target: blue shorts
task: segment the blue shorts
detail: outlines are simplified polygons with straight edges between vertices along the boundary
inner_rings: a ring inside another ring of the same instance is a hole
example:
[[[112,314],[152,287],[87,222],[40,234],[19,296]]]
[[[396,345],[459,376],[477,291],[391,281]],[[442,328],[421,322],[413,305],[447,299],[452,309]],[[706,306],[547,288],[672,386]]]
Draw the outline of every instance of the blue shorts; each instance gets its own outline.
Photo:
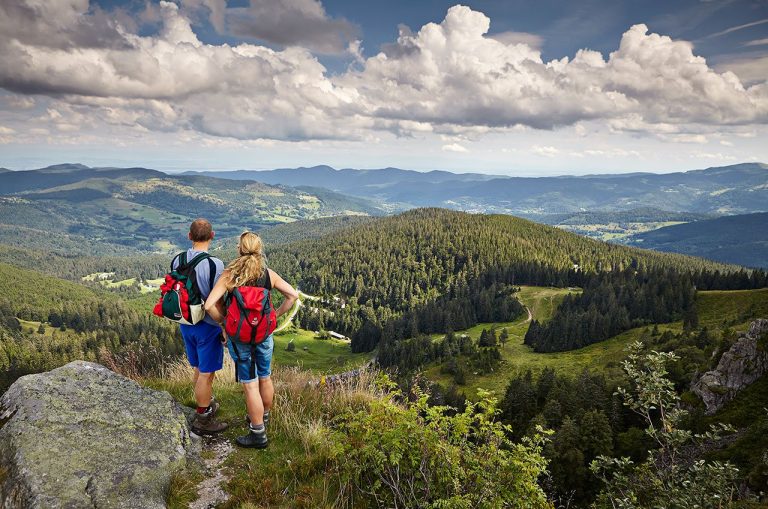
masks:
[[[180,325],[181,331],[185,346],[186,354],[191,366],[199,369],[200,373],[211,373],[222,369],[223,361],[223,346],[221,342],[222,329],[217,325],[212,325],[204,321],[192,325]]]
[[[255,372],[251,374],[251,345],[236,340],[233,345],[233,340],[229,339],[227,344],[230,354],[236,365],[236,372],[238,381],[242,383],[250,382],[255,380],[257,375],[259,379],[268,378],[271,374],[271,363],[274,346],[273,336],[271,334],[261,343],[253,347],[255,358]]]

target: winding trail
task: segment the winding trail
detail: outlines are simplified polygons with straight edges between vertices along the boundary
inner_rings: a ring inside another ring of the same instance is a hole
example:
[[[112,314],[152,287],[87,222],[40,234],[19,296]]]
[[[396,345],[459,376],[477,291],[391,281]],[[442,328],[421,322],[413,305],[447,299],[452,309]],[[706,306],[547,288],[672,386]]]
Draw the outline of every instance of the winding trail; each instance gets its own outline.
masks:
[[[229,480],[229,476],[225,472],[223,464],[234,449],[229,439],[218,436],[204,436],[202,439],[202,447],[204,451],[209,451],[213,453],[212,457],[204,460],[206,472],[206,477],[198,486],[198,499],[189,504],[189,509],[208,509],[216,507],[220,504],[227,501],[230,496],[223,490],[223,485]]]
[[[280,326],[275,329],[275,333],[279,332],[291,325],[293,319],[297,313],[300,307],[304,305],[302,300],[319,300],[319,297],[310,295],[300,291],[298,291],[299,297],[290,312],[290,314],[283,322]]]

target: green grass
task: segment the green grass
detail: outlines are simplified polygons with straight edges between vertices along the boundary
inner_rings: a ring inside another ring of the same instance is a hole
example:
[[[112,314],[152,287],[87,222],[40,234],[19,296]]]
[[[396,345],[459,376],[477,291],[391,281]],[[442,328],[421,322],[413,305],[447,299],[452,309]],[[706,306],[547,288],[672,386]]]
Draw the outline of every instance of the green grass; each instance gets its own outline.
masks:
[[[721,329],[726,326],[736,330],[745,330],[754,318],[768,318],[768,288],[756,290],[717,291],[698,292],[699,298],[697,304],[700,325],[709,327],[711,329]]]
[[[533,318],[541,322],[547,321],[551,318],[555,311],[566,295],[570,293],[579,294],[581,289],[567,289],[548,287],[522,286],[520,291],[517,295],[520,301],[531,310]]]
[[[269,448],[262,450],[235,448],[222,465],[230,480],[222,487],[231,498],[219,508],[262,507],[291,508],[298,507],[312,508],[326,506],[328,498],[327,487],[322,458],[308,453],[301,440],[301,431],[287,423],[287,417],[280,412],[288,412],[289,402],[280,400],[280,383],[293,383],[289,379],[278,372],[274,376],[276,387],[276,396],[271,423],[268,430]],[[246,433],[245,406],[242,390],[239,385],[216,383],[213,390],[221,406],[217,417],[230,425],[222,435],[223,439],[234,442],[235,438]],[[165,380],[146,380],[143,384],[153,388],[167,391],[181,404],[191,407],[195,406],[190,382],[177,382]],[[199,478],[180,482],[173,481],[168,501],[168,507],[183,507],[196,497],[196,482]],[[333,397],[332,393],[320,394],[309,394],[323,389],[302,387],[289,390],[293,398],[307,398],[306,405],[312,405],[304,410],[307,420],[317,411],[315,399],[319,397]]]
[[[341,372],[363,364],[371,358],[371,353],[361,353],[357,354],[351,353],[350,342],[333,339],[316,339],[313,332],[301,329],[290,328],[275,335],[274,358],[275,364],[281,366],[296,366],[319,373],[330,373]],[[292,339],[295,345],[295,351],[290,352],[285,348]]]
[[[531,369],[535,374],[546,368],[552,368],[561,373],[573,376],[586,369],[604,372],[610,380],[621,375],[621,361],[625,359],[627,345],[642,338],[650,327],[635,328],[607,340],[573,351],[549,353],[536,353],[522,342],[529,325],[524,318],[512,324],[481,324],[466,331],[457,332],[468,334],[472,339],[477,340],[483,328],[507,328],[509,339],[506,345],[501,347],[502,360],[498,369],[493,373],[476,375],[471,371],[467,376],[465,385],[459,388],[469,397],[474,397],[479,388],[495,391],[498,396],[502,394],[510,377],[515,373]],[[736,330],[745,330],[754,318],[768,317],[768,289],[735,291],[699,291],[697,304],[700,326],[707,326],[714,334],[727,327]],[[521,301],[531,309],[535,319],[547,321],[568,290],[533,287],[524,287],[519,295]],[[432,364],[424,371],[427,377],[446,387],[454,382],[452,376],[440,373],[440,364]],[[659,331],[682,332],[682,321],[668,324],[659,324]]]

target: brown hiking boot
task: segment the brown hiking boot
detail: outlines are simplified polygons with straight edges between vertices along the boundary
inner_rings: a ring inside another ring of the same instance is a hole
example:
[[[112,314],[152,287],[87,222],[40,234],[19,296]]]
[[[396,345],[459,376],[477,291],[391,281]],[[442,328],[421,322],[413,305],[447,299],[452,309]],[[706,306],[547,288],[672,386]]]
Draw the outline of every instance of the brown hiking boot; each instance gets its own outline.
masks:
[[[228,428],[228,424],[215,419],[213,414],[210,410],[203,414],[196,414],[191,426],[192,432],[199,435],[208,435],[222,432]]]

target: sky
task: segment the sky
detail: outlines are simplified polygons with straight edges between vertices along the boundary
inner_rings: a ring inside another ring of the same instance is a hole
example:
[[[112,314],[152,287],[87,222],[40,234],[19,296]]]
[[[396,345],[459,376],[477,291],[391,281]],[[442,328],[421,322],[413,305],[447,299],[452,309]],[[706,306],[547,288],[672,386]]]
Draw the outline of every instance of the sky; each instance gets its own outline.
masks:
[[[401,168],[530,176],[644,171],[667,172],[768,160],[768,0],[568,1],[561,0],[448,2],[436,0],[403,1],[297,0],[3,0],[0,4],[0,166],[18,170],[74,161],[94,166],[144,166],[168,171],[282,168],[326,164],[339,168]]]

